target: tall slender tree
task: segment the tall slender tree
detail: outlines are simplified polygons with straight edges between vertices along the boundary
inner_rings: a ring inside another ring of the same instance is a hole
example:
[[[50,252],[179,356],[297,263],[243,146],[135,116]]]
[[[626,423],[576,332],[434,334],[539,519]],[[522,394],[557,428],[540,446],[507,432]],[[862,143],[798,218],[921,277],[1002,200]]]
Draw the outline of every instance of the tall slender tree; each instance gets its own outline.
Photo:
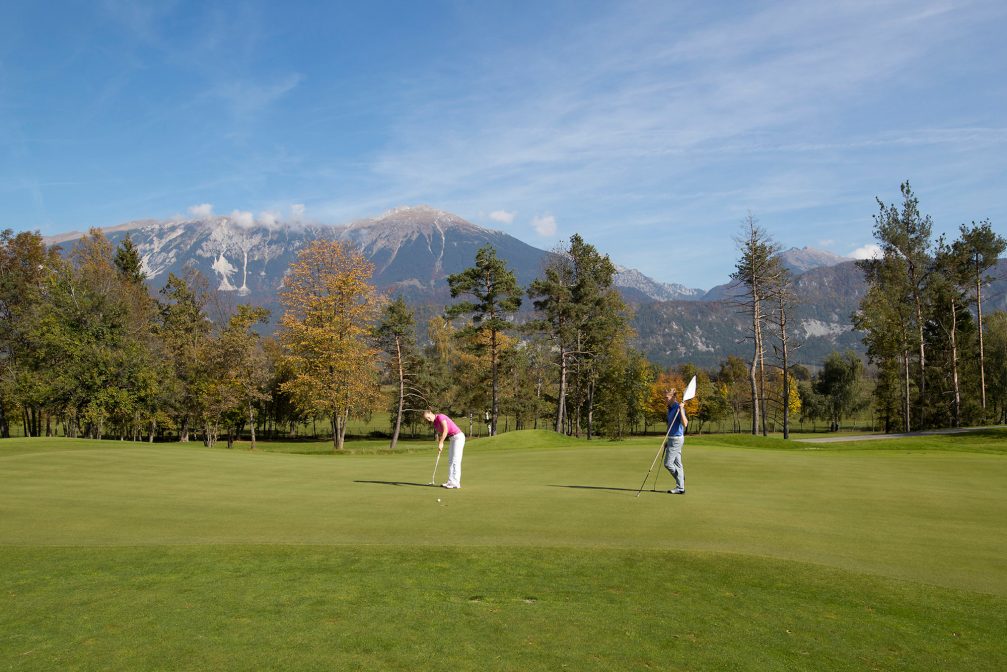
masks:
[[[752,405],[752,434],[758,434],[761,425],[763,435],[767,433],[765,418],[765,350],[763,325],[767,317],[767,305],[780,284],[780,277],[783,269],[777,256],[778,246],[764,229],[759,225],[753,215],[749,212],[736,239],[740,255],[731,277],[735,284],[744,288],[744,295],[738,302],[751,317],[750,338],[753,344],[753,353],[749,371]]]
[[[879,383],[874,392],[879,412],[882,413],[886,431],[890,431],[896,422],[900,422],[902,429],[907,432],[913,428],[911,408],[913,387],[911,374],[913,342],[913,304],[903,268],[897,259],[891,257],[865,260],[857,263],[864,272],[868,288],[858,310],[852,317],[854,328],[863,332],[869,360],[879,367]]]
[[[999,257],[1007,247],[1007,241],[993,231],[989,219],[977,223],[973,222],[970,228],[963,224],[960,227],[960,238],[954,242],[955,256],[963,261],[968,273],[969,280],[974,290],[978,326],[981,402],[982,410],[986,411],[986,374],[983,323],[982,289],[991,279],[988,273],[997,263]]]
[[[932,317],[928,321],[931,331],[938,332],[937,337],[947,354],[953,405],[953,424],[957,427],[962,425],[962,391],[960,371],[961,335],[970,321],[966,313],[967,297],[970,281],[969,261],[962,246],[956,243],[948,244],[943,235],[937,241],[930,287],[930,298],[934,308]]]
[[[449,306],[446,311],[447,317],[471,316],[471,323],[459,331],[460,338],[467,339],[476,334],[485,335],[485,339],[474,338],[469,341],[476,350],[488,349],[491,372],[491,416],[490,435],[496,435],[499,410],[499,369],[501,342],[500,335],[511,328],[511,322],[506,319],[520,308],[522,293],[515,276],[504,260],[498,258],[494,247],[488,243],[477,251],[474,266],[459,273],[450,275],[447,279],[452,298],[463,296],[472,297],[473,301],[463,301]]]
[[[926,304],[926,285],[932,264],[931,243],[932,222],[930,216],[920,213],[918,200],[907,181],[900,186],[903,201],[900,209],[895,204],[887,205],[878,198],[879,213],[875,215],[874,235],[883,252],[882,263],[901,271],[913,310],[913,327],[915,344],[918,349],[919,418],[922,423],[925,416],[926,390],[926,341],[924,333],[928,308]]]
[[[399,296],[385,306],[381,319],[376,328],[376,336],[379,346],[387,356],[386,362],[388,374],[396,389],[393,405],[392,435],[390,445],[392,451],[396,448],[406,408],[406,399],[419,399],[415,384],[417,356],[415,338],[415,322],[412,310],[407,306],[403,298]]]
[[[777,343],[774,348],[782,373],[782,413],[783,439],[789,439],[790,433],[790,415],[792,391],[791,389],[792,377],[790,373],[790,354],[792,334],[788,331],[789,321],[797,301],[797,296],[792,287],[793,278],[790,272],[781,265],[779,271],[777,285],[772,292],[775,303],[772,324]]]
[[[567,399],[570,363],[575,351],[576,311],[573,294],[576,281],[576,271],[567,250],[556,250],[543,270],[543,277],[533,281],[528,289],[528,293],[539,316],[527,326],[542,333],[552,344],[555,351],[558,368],[558,381],[556,399],[555,432],[560,433],[564,432],[567,416]]]

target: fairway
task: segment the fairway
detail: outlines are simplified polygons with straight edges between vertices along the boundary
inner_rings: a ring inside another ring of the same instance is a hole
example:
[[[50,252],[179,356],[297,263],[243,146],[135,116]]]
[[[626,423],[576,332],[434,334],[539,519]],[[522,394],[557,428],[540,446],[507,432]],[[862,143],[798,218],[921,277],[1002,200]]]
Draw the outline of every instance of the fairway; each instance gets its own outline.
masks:
[[[467,443],[461,491],[427,487],[435,451],[342,455],[215,449],[200,446],[34,439],[0,443],[0,573],[4,580],[0,657],[6,669],[429,669],[434,670],[675,669],[1003,669],[1007,663],[1003,635],[1007,620],[1007,432],[813,447],[744,437],[690,437],[685,448],[688,495],[672,496],[647,490],[635,496],[660,439],[589,443],[542,432],[517,432]],[[657,478],[659,491],[672,487],[666,471]]]

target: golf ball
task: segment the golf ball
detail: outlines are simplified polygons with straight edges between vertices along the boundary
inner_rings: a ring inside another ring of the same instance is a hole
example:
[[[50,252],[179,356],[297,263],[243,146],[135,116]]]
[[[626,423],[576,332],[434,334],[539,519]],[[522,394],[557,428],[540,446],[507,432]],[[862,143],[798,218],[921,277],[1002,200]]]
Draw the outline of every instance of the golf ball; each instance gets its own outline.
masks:
[[[439,498],[438,497],[437,502],[441,502],[441,499]]]

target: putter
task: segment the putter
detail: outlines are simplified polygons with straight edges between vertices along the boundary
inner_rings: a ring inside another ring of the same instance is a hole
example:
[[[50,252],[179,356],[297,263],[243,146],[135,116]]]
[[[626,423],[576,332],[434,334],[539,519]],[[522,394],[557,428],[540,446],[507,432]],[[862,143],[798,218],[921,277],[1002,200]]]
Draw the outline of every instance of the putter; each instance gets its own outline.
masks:
[[[435,485],[436,473],[439,463],[439,459],[442,451],[438,451],[432,476],[430,481],[428,485]]]
[[[668,439],[671,430],[677,420],[681,410],[681,403],[675,417],[669,427],[656,455],[655,456],[642,484],[636,495],[638,499],[653,469]],[[682,404],[695,397],[696,385],[696,377],[693,376],[686,389],[682,399]],[[655,479],[655,491],[656,489],[656,477]]]

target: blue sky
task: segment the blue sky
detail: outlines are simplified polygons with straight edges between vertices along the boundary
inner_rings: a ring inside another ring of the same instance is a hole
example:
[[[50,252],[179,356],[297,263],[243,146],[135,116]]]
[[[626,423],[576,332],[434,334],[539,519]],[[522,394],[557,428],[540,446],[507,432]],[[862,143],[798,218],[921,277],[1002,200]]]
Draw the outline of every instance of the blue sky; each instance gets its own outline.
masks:
[[[737,2],[245,2],[8,2],[0,10],[0,227],[53,234],[201,210],[279,220],[295,217],[338,224],[403,205],[430,204],[547,249],[577,233],[619,262],[660,280],[706,288],[726,280],[736,257],[734,237],[748,211],[785,247],[806,245],[846,255],[871,243],[875,197],[896,202],[901,181],[908,179],[940,232],[988,217],[1002,234],[1007,220],[1007,4],[997,1]]]

